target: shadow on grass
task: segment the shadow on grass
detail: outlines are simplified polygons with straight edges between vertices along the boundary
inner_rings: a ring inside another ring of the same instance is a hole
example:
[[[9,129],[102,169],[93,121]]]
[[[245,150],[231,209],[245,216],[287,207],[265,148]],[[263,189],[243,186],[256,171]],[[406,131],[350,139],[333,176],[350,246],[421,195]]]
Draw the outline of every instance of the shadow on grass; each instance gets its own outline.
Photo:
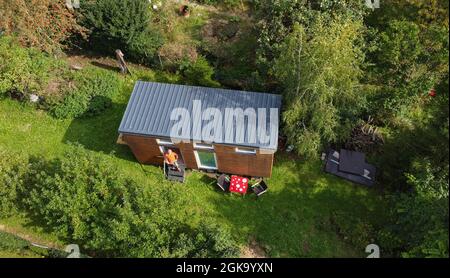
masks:
[[[97,67],[107,70],[113,71],[116,72],[120,72],[119,68],[115,66],[110,65],[105,63],[97,62],[99,61],[91,61],[90,64]]]
[[[99,115],[91,117],[83,117],[72,120],[63,138],[63,143],[78,143],[85,147],[86,149],[98,152],[111,153],[118,158],[131,161],[136,161],[130,149],[125,145],[116,144],[118,137],[118,129],[127,104],[112,103],[112,106]]]

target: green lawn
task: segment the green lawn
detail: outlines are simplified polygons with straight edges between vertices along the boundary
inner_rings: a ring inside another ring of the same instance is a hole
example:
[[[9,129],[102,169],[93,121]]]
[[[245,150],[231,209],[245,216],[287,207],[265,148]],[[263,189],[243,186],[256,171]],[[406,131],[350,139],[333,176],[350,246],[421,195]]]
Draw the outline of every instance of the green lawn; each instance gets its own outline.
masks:
[[[0,258],[39,258],[41,257],[31,252],[17,251],[10,251],[0,250]]]
[[[270,191],[257,201],[252,195],[241,197],[222,193],[217,190],[213,180],[198,172],[190,172],[186,185],[164,183],[176,190],[181,190],[190,201],[190,205],[179,209],[191,212],[193,223],[204,217],[211,217],[224,225],[228,225],[238,241],[244,247],[252,238],[267,251],[268,256],[279,257],[347,257],[364,256],[365,246],[352,246],[339,236],[330,221],[331,212],[337,212],[365,220],[370,223],[376,223],[382,213],[381,198],[373,191],[351,184],[322,172],[320,162],[316,161],[304,161],[292,158],[285,154],[277,154],[272,178],[268,180]],[[143,186],[158,186],[162,179],[162,171],[156,166],[142,166],[136,162],[128,147],[116,144],[118,127],[134,82],[130,77],[125,83],[122,94],[115,98],[113,107],[101,115],[93,118],[70,120],[56,120],[44,112],[12,100],[0,100],[0,148],[4,148],[24,152],[31,155],[41,155],[48,158],[61,156],[66,149],[70,148],[69,142],[78,142],[92,152],[114,153],[115,164],[123,173],[132,177]],[[53,237],[22,216],[0,220],[0,224],[48,239]],[[150,79],[156,74],[150,74]]]

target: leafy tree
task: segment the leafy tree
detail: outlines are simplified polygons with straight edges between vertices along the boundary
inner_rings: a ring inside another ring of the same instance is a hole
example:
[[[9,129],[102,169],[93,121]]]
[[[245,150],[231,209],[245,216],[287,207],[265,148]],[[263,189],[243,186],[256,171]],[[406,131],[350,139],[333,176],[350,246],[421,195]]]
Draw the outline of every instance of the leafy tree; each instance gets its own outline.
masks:
[[[421,0],[382,0],[382,8],[373,11],[368,18],[367,22],[372,26],[385,26],[393,19],[401,21],[404,20],[413,22],[425,28],[430,25],[436,25],[448,28],[449,24],[449,2],[445,0],[429,0],[425,1]]]
[[[392,20],[388,25],[386,29],[380,33],[377,40],[378,48],[374,53],[372,61],[375,66],[371,69],[370,75],[373,83],[379,84],[379,89],[374,99],[374,114],[383,115],[400,112],[404,109],[410,107],[415,104],[443,79],[448,71],[448,31],[443,27],[435,25],[428,26],[426,30],[422,29],[418,24],[410,21],[402,21]]]
[[[19,208],[18,204],[20,197],[20,193],[23,191],[24,183],[28,169],[28,160],[22,155],[10,153],[0,148],[0,217],[4,217],[9,216],[17,212]]]
[[[337,19],[329,21],[319,16],[316,22],[307,29],[299,25],[294,25],[294,31],[290,34],[282,45],[280,57],[276,61],[275,67],[278,80],[285,87],[284,96],[285,110],[283,114],[284,131],[288,137],[288,142],[296,147],[298,154],[312,156],[318,153],[321,147],[329,143],[338,141],[346,137],[351,128],[357,119],[357,116],[364,104],[364,99],[358,79],[361,75],[362,54],[356,42],[361,31],[361,23],[348,19]]]
[[[66,91],[57,96],[46,100],[50,107],[49,108],[52,115],[57,118],[75,118],[85,116],[94,116],[99,114],[111,106],[112,102],[111,98],[117,93],[121,85],[120,80],[116,74],[105,70],[92,67],[88,67],[73,74],[72,82],[73,86],[66,89]]]
[[[212,79],[214,74],[214,68],[210,66],[207,60],[203,57],[199,57],[195,62],[186,61],[179,67],[184,77],[185,82],[191,85],[203,86],[208,87],[219,87],[220,85],[218,82]]]
[[[97,50],[110,55],[117,49],[123,50],[126,55],[138,62],[151,63],[155,53],[162,44],[162,38],[158,32],[151,28],[152,10],[149,1],[145,0],[100,0],[96,1],[86,0],[81,2],[82,25],[89,29],[91,32],[89,39],[92,46]]]
[[[405,193],[399,193],[395,194],[391,197],[392,207],[390,213],[389,224],[381,231],[379,236],[380,242],[385,248],[395,256],[412,257],[449,257],[448,227],[449,207],[449,199],[448,164],[444,170],[434,166],[432,166],[429,162],[421,163],[421,167],[417,169],[414,174],[407,174],[408,184],[412,187],[413,191]]]
[[[337,17],[348,17],[359,20],[365,16],[370,10],[364,5],[364,1],[344,0],[339,1],[331,0],[298,0],[294,1],[290,0],[256,0],[254,2],[258,23],[256,27],[258,33],[260,34],[258,40],[258,48],[257,52],[259,69],[264,76],[273,76],[271,65],[273,60],[280,55],[282,44],[285,39],[292,31],[295,24],[300,24],[306,28],[319,16],[330,18]]]

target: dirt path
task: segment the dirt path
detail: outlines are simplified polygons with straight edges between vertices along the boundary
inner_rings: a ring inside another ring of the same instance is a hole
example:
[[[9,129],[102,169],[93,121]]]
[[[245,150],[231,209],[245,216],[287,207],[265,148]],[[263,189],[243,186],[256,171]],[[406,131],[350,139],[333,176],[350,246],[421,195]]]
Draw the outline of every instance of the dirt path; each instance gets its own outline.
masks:
[[[266,252],[264,250],[261,246],[255,239],[251,239],[248,246],[244,247],[241,252],[241,258],[267,258]]]

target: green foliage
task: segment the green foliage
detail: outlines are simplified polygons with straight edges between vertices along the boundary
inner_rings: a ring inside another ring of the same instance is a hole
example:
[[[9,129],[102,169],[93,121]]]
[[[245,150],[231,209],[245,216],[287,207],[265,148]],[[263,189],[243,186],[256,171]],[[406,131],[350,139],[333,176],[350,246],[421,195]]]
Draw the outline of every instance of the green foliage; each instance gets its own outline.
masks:
[[[29,247],[29,243],[27,241],[17,237],[11,234],[0,231],[0,250],[16,251],[20,251],[24,249]]]
[[[208,87],[220,87],[220,84],[216,81],[212,79],[214,72],[214,68],[210,66],[207,60],[203,57],[199,57],[195,62],[185,61],[186,62],[179,67],[184,77],[184,79],[187,84]]]
[[[118,91],[121,85],[121,82],[117,75],[106,70],[90,67],[75,73],[73,77],[74,88],[70,88],[62,98],[52,99],[48,99],[51,113],[57,118],[74,118],[84,116],[94,116],[99,114],[111,106],[112,102],[111,99]]]
[[[27,96],[31,93],[35,93],[40,94],[45,88],[52,76],[57,73],[54,71],[62,64],[55,59],[51,58],[37,50],[32,48],[22,48],[14,38],[6,36],[0,36],[0,60],[2,61],[0,64],[0,97],[3,97],[7,95],[14,95]]]
[[[379,180],[385,187],[395,191],[404,191],[410,188],[404,173],[415,173],[422,161],[428,161],[435,167],[444,169],[449,163],[449,111],[448,76],[436,89],[438,93],[434,98],[428,97],[428,101],[422,104],[420,109],[421,113],[416,116],[411,116],[411,124],[398,127],[387,134],[383,150],[373,158],[380,170]]]
[[[18,211],[18,201],[20,198],[20,194],[24,189],[24,180],[26,177],[28,166],[28,162],[22,155],[12,154],[0,148],[0,217],[10,216]]]
[[[296,147],[297,152],[302,155],[313,156],[324,146],[332,142],[338,142],[346,137],[357,120],[358,114],[364,106],[365,97],[361,91],[359,80],[362,73],[361,68],[363,57],[357,41],[361,28],[361,22],[346,19],[329,21],[318,16],[316,22],[307,30],[299,25],[294,25],[294,30],[283,43],[281,53],[275,64],[275,71],[279,82],[285,88],[284,93],[285,112],[283,113],[284,131],[288,138],[288,142]]]
[[[429,0],[425,1],[421,0],[383,0],[383,8],[379,9],[375,9],[368,19],[369,25],[384,26],[393,19],[403,21],[404,20],[413,22],[423,27],[426,27],[430,25],[436,25],[448,28],[449,24],[449,3],[445,0]]]
[[[69,254],[63,251],[52,248],[45,249],[40,247],[34,246],[28,241],[12,234],[0,231],[0,251],[5,251],[12,252],[19,255],[21,257],[34,257],[57,258],[66,258]]]
[[[407,174],[408,182],[414,191],[409,193],[400,193],[396,194],[391,197],[392,207],[389,219],[390,223],[382,233],[381,239],[384,246],[389,247],[389,251],[396,256],[400,255],[404,257],[449,257],[448,227],[449,209],[449,198],[448,166],[444,169],[437,169],[428,163],[423,163],[420,169],[417,169],[415,174]]]
[[[198,228],[187,225],[186,215],[177,209],[185,205],[181,196],[175,191],[167,188],[153,189],[142,187],[132,180],[119,174],[110,157],[106,159],[75,145],[72,150],[65,153],[63,158],[51,162],[40,159],[35,159],[31,168],[28,184],[32,186],[23,200],[32,214],[45,222],[58,236],[81,245],[83,249],[92,251],[97,256],[146,257],[213,257],[236,256],[238,249],[229,236],[231,234],[216,226],[201,221]]]
[[[423,105],[420,117],[413,118],[413,127],[397,129],[387,141],[383,153],[376,158],[381,174],[380,179],[387,189],[394,191],[388,199],[391,204],[387,223],[377,236],[379,242],[392,256],[415,257],[448,257],[448,206],[449,182],[448,178],[449,168],[449,152],[448,75],[441,84],[436,87],[438,95]]]
[[[437,85],[445,76],[448,71],[448,31],[445,27],[434,25],[427,26],[425,30],[417,24],[411,21],[401,21],[393,20],[388,23],[387,28],[380,33],[376,43],[378,48],[373,55],[373,61],[376,65],[370,73],[374,83],[379,84],[379,90],[375,96],[373,108],[373,114],[386,117],[386,114],[393,113],[399,113],[418,103],[421,97],[426,96],[429,90]]]
[[[295,24],[300,24],[307,27],[314,21],[317,16],[328,17],[326,18],[343,17],[356,19],[360,19],[369,11],[364,5],[363,1],[344,0],[346,1],[324,0],[315,1],[309,0],[301,0],[297,1],[285,0],[256,0],[254,2],[256,9],[256,17],[258,20],[257,30],[259,34],[258,45],[258,63],[263,75],[272,75],[272,69],[271,67],[272,61],[282,53],[281,49],[286,37],[292,32]]]
[[[12,100],[0,100],[0,145],[9,150],[20,150],[30,155],[43,155],[47,161],[54,161],[54,157],[64,157],[66,151],[73,152],[72,147],[66,141],[81,142],[92,154],[96,154],[105,159],[110,158],[118,174],[133,178],[139,186],[139,190],[157,190],[161,188],[178,193],[187,203],[169,205],[180,214],[188,213],[189,228],[184,229],[191,240],[195,238],[194,230],[202,220],[217,222],[223,230],[218,236],[229,236],[241,246],[247,246],[252,236],[268,257],[357,257],[364,256],[363,248],[346,243],[338,238],[334,227],[327,226],[322,229],[314,228],[317,221],[329,219],[332,211],[340,210],[370,223],[385,218],[377,214],[385,211],[384,202],[375,191],[352,185],[345,181],[323,173],[320,161],[296,159],[279,151],[276,155],[272,178],[267,181],[271,191],[268,195],[257,200],[252,197],[226,196],[215,190],[214,181],[201,173],[194,171],[189,174],[185,186],[166,182],[160,168],[137,163],[128,147],[116,144],[117,129],[134,83],[131,79],[114,100],[115,105],[97,117],[71,121],[60,121],[29,107],[25,107]],[[17,214],[10,221],[0,220],[5,226],[18,229],[37,238],[42,238],[44,242],[79,243],[82,253],[86,251],[81,242],[58,240],[41,218],[26,214],[26,218],[20,221]],[[158,73],[140,68],[140,77],[134,77],[138,71],[133,70],[133,78],[140,78],[144,76],[149,80],[162,80]],[[88,254],[95,257],[102,256],[101,252],[92,251]],[[152,221],[143,214],[136,221]],[[149,236],[144,227],[141,231],[142,236]],[[32,127],[26,131],[22,128],[28,124]],[[113,149],[115,153],[111,156],[102,152],[110,153]],[[140,249],[133,249],[137,254]]]
[[[112,55],[116,49],[120,49],[130,58],[135,61],[148,64],[152,62],[157,49],[162,45],[162,37],[157,31],[151,28],[152,11],[149,1],[145,0],[104,0],[94,1],[86,0],[81,3],[83,19],[82,24],[91,31],[89,39],[95,49],[108,55]]]

